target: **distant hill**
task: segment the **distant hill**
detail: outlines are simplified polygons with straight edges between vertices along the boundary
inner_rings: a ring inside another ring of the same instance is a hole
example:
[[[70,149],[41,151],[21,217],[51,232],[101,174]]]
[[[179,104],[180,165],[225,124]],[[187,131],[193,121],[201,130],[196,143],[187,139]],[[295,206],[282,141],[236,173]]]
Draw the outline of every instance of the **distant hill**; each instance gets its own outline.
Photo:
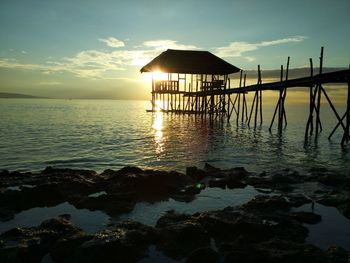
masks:
[[[4,93],[0,92],[0,98],[47,98],[45,97],[35,96],[22,94],[14,93]]]

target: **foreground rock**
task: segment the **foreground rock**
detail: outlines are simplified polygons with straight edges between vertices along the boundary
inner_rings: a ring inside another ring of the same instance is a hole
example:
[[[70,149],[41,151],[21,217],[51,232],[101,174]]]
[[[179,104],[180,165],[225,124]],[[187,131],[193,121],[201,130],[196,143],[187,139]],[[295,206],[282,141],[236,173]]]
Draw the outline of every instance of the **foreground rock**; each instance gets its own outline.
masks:
[[[2,244],[0,251],[0,262],[40,262],[44,255],[48,253],[51,248],[60,240],[76,236],[82,239],[86,238],[86,236],[81,229],[78,228],[71,224],[67,216],[61,216],[61,217],[48,220],[43,222],[40,226],[31,228],[16,228],[2,234],[0,237]]]
[[[5,171],[0,174],[0,215],[0,220],[5,221],[12,219],[16,213],[25,210],[36,207],[46,207],[55,206],[64,202],[68,202],[78,208],[84,208],[92,210],[101,210],[112,216],[131,211],[136,203],[140,201],[146,201],[153,202],[162,200],[166,200],[171,197],[181,200],[191,200],[196,193],[192,192],[184,192],[183,189],[194,184],[193,179],[181,173],[149,170],[142,170],[136,167],[125,167],[118,171],[107,170],[100,174],[93,171],[87,170],[57,169],[49,167],[39,174],[25,173],[16,172],[12,173]],[[91,196],[91,195],[102,191],[106,194],[97,196]]]
[[[188,262],[319,262],[328,263],[332,262],[347,263],[350,258],[348,253],[341,248],[333,247],[326,251],[304,243],[308,231],[301,222],[315,223],[319,220],[319,216],[312,213],[299,213],[291,210],[294,204],[281,196],[259,196],[246,204],[238,207],[228,207],[222,210],[198,213],[191,215],[168,212],[159,219],[155,227],[151,227],[132,221],[121,222],[95,234],[88,234],[71,224],[67,215],[45,221],[37,227],[13,229],[0,235],[0,262],[40,262],[44,256],[48,256],[55,262],[135,262],[147,256],[148,248],[152,245],[156,245],[157,250],[174,259],[184,259]]]
[[[273,174],[250,174],[244,168],[220,169],[207,164],[203,169],[189,167],[185,173],[145,170],[135,167],[126,167],[117,171],[107,170],[100,174],[89,170],[79,170],[47,168],[39,174],[3,171],[0,175],[0,221],[10,220],[18,212],[35,207],[54,206],[67,201],[77,208],[103,211],[112,216],[132,211],[137,202],[155,202],[171,198],[181,201],[190,201],[206,187],[230,188],[243,188],[251,184],[262,194],[240,207],[228,207],[222,210],[196,213],[192,215],[169,212],[160,217],[155,227],[151,227],[132,221],[118,223],[94,234],[88,234],[72,224],[67,215],[45,221],[37,227],[25,228],[15,228],[0,235],[0,262],[40,262],[45,256],[56,262],[135,262],[147,256],[150,245],[173,259],[191,262],[345,262],[350,261],[348,252],[338,247],[332,247],[325,251],[304,242],[309,232],[304,224],[316,224],[323,220],[321,216],[314,213],[293,209],[308,204],[312,208],[315,202],[335,207],[349,218],[350,205],[349,177],[336,175],[325,170],[310,171],[310,174],[304,175],[288,170]]]

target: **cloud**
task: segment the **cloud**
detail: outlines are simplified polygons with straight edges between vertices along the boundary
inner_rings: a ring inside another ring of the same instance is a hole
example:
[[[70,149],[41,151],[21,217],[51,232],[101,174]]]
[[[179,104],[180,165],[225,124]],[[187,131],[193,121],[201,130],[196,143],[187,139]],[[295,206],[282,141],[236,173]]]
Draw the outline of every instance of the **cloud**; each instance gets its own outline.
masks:
[[[146,41],[142,44],[146,47],[149,47],[154,48],[157,50],[163,50],[172,49],[189,50],[198,49],[198,47],[191,45],[178,44],[178,42],[173,40],[155,40],[151,41]]]
[[[79,52],[73,56],[54,60],[52,57],[44,63],[40,64],[34,64],[22,63],[13,59],[0,59],[0,67],[5,68],[40,72],[44,74],[50,74],[64,72],[69,72],[80,78],[88,78],[92,79],[105,78],[111,77],[108,73],[125,70],[129,66],[136,66],[141,67],[147,63],[162,51],[168,48],[181,49],[198,49],[193,45],[185,45],[173,40],[154,40],[145,42],[140,46],[129,49],[125,49],[108,51],[90,50],[84,50]],[[105,42],[110,46],[114,44],[114,47],[120,46],[125,43],[111,37],[107,39],[99,39],[100,41]]]
[[[57,81],[41,81],[43,82],[39,82],[38,85],[43,86],[57,86],[62,85],[62,83]]]
[[[99,38],[101,39],[98,39],[98,40],[107,44],[107,46],[115,48],[123,47],[125,46],[124,42],[113,37],[110,37],[106,39]]]
[[[220,57],[243,57],[243,54],[247,52],[258,50],[260,48],[269,46],[285,44],[292,43],[296,43],[304,41],[307,38],[304,36],[293,36],[295,37],[291,37],[280,39],[269,41],[264,41],[256,43],[242,42],[233,42],[228,45],[228,46],[216,48],[215,50],[215,54]],[[249,57],[244,57],[249,61],[253,61],[254,59],[255,58]]]

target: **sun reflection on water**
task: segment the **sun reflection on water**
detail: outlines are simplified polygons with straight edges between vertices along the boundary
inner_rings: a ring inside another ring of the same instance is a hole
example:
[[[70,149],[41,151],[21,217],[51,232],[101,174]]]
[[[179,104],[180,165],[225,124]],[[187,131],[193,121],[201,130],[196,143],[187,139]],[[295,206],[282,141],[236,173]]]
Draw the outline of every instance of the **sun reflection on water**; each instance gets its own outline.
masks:
[[[163,132],[163,113],[159,111],[157,111],[154,116],[154,119],[152,127],[153,128],[155,132],[154,134],[155,152],[157,156],[157,160],[159,160],[159,158],[160,154],[164,152],[164,144],[165,144]]]

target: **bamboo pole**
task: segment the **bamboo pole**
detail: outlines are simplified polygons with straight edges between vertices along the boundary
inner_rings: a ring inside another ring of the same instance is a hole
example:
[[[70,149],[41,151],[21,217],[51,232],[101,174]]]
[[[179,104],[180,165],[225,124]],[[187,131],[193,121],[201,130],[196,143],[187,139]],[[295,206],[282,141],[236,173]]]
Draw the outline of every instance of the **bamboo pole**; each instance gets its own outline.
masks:
[[[347,105],[346,114],[346,125],[344,133],[342,138],[341,145],[344,146],[345,142],[348,143],[350,134],[349,136],[350,117],[350,80],[348,83]]]
[[[282,93],[282,89],[280,89],[279,92],[279,96],[274,112],[270,125],[269,129],[270,133],[276,116],[277,111],[278,109],[278,119],[280,119],[281,111],[281,103]],[[280,82],[284,81],[283,80],[283,65],[281,65],[280,78]]]
[[[254,95],[254,96],[252,104],[250,113],[248,121],[248,126],[250,126],[250,122],[251,120],[252,114],[254,107],[257,94],[256,92]]]
[[[238,96],[238,100],[237,113],[236,123],[238,126],[239,119],[240,109],[241,93],[240,91],[237,95]],[[243,72],[241,69],[240,73],[240,77],[239,88],[243,87],[242,86],[242,76]]]
[[[322,127],[320,123],[320,108],[321,94],[320,83],[318,83],[316,87],[317,93],[317,98],[316,115],[316,129],[315,140],[317,140],[318,134],[320,128],[320,131],[322,131]],[[320,64],[319,72],[320,76],[322,74],[323,60],[323,54],[324,48],[322,47],[321,46]]]
[[[243,102],[242,103],[242,118],[241,120],[243,124],[244,121],[244,115],[246,110],[247,110],[245,106],[246,106],[245,93],[246,92],[243,92],[242,97]],[[246,84],[246,74],[244,74],[244,80],[243,85],[245,88]]]

